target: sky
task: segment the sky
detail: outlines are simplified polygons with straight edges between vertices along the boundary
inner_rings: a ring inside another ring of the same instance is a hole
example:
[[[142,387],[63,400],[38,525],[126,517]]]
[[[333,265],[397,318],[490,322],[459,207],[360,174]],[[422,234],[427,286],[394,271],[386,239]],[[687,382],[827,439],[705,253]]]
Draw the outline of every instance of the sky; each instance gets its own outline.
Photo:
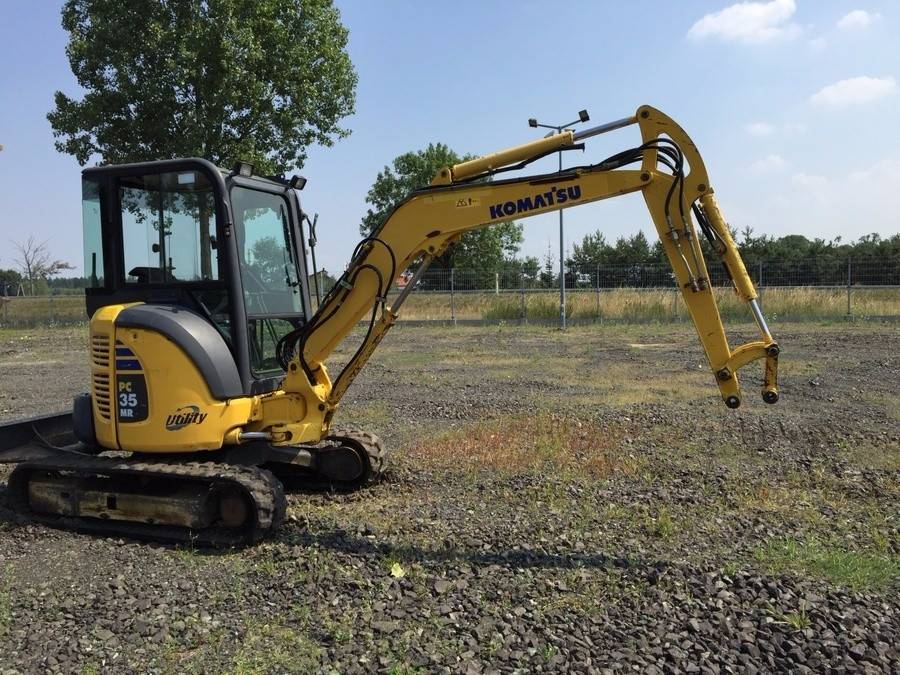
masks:
[[[348,261],[366,208],[365,196],[377,174],[398,155],[442,141],[460,153],[485,154],[541,136],[526,123],[531,116],[549,124],[567,124],[586,107],[594,124],[629,116],[642,104],[654,105],[676,119],[698,145],[727,220],[739,229],[750,226],[756,234],[800,234],[813,238],[853,240],[872,231],[887,237],[900,232],[900,44],[900,3],[895,0],[778,0],[731,3],[719,0],[669,2],[572,1],[553,11],[545,1],[460,0],[453,2],[337,0],[343,21],[350,31],[349,52],[359,76],[356,113],[342,122],[353,133],[330,148],[312,147],[301,173],[309,179],[301,198],[305,211],[319,214],[317,261],[329,271],[340,272]],[[45,239],[52,254],[82,270],[80,168],[74,158],[56,152],[47,116],[56,89],[75,97],[80,93],[65,56],[66,35],[59,23],[60,2],[0,0],[0,167],[0,268],[15,266],[12,240]],[[656,236],[639,194],[565,210],[565,247],[598,229],[611,241],[643,230],[651,240]],[[541,257],[558,247],[558,215],[552,214],[523,219],[525,240],[520,254]],[[585,164],[639,144],[636,126],[589,141],[584,156],[568,152],[563,162]],[[553,156],[528,167],[534,173],[555,169]]]

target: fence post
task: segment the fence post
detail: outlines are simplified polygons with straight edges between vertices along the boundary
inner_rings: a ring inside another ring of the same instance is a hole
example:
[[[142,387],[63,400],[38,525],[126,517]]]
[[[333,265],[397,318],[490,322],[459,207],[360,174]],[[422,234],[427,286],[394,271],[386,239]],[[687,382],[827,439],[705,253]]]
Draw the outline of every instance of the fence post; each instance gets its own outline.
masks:
[[[600,279],[600,266],[598,263],[596,273],[596,288],[597,310],[597,318],[598,322],[602,324],[601,300]]]
[[[852,268],[851,259],[848,258],[847,265],[847,316],[849,319],[852,315],[851,306],[851,280]]]
[[[499,272],[495,272],[495,295],[499,295]]]
[[[454,278],[455,268],[450,268],[450,299],[451,319],[454,326],[457,325],[455,313],[455,305],[454,292],[455,280]]]
[[[521,320],[523,324],[527,324],[527,309],[525,289],[525,280],[524,267],[520,272],[521,303]]]

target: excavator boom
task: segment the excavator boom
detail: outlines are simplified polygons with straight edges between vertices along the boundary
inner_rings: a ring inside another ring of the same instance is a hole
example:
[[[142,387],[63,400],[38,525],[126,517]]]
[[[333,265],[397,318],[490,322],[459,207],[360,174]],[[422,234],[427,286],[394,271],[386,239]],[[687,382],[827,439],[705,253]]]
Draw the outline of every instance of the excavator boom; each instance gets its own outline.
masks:
[[[287,392],[307,392],[311,387],[319,389],[326,426],[346,389],[396,319],[401,305],[428,264],[468,231],[513,218],[522,218],[635,192],[642,192],[723,399],[728,407],[738,408],[742,398],[736,371],[753,360],[765,359],[763,398],[768,403],[777,402],[777,347],[759,307],[757,294],[716,201],[704,163],[693,142],[671,118],[649,106],[641,106],[633,116],[575,133],[571,130],[439,170],[430,186],[413,193],[391,213],[382,226],[358,244],[349,266],[307,325],[285,337],[279,350],[288,374],[284,385]],[[600,162],[546,174],[500,180],[496,176],[554,152],[582,148],[586,139],[633,125],[639,126],[643,143]],[[732,349],[727,339],[708,274],[698,228],[725,267],[739,296],[746,302],[760,332],[760,339]],[[328,357],[356,325],[370,312],[369,328],[361,346],[332,384],[324,365]],[[419,259],[417,274],[389,306],[386,296],[393,279]]]

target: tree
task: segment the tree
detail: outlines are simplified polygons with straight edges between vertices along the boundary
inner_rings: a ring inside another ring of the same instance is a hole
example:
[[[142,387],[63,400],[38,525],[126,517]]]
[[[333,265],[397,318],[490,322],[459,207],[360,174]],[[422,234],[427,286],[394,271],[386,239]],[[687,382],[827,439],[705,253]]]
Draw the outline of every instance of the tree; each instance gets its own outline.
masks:
[[[73,155],[83,165],[98,154],[102,162],[119,163],[199,155],[223,166],[239,159],[253,163],[262,174],[283,173],[305,162],[307,147],[315,142],[327,146],[350,133],[337,123],[354,110],[357,77],[346,50],[348,34],[330,0],[149,0],[141,3],[117,0],[66,0],[61,20],[70,37],[66,53],[79,85],[87,91],[80,101],[56,91],[55,109],[48,114],[59,151]]]
[[[445,144],[438,143],[416,152],[409,152],[395,158],[391,167],[386,166],[377,176],[365,200],[372,205],[360,225],[360,234],[367,235],[383,224],[396,206],[400,204],[412,191],[428,185],[440,168],[453,165],[471,158],[471,156],[461,157]],[[507,221],[467,233],[442,256],[436,260],[434,266],[439,267],[486,271],[498,270],[503,262],[516,254],[522,241],[522,226],[512,221]]]
[[[18,288],[22,281],[22,277],[16,270],[10,269],[0,269],[0,296],[13,295],[17,294]]]
[[[543,268],[539,275],[542,286],[548,287],[552,287],[557,276],[554,271],[555,261],[552,244],[548,242],[548,246],[547,251],[543,259]]]
[[[18,252],[18,256],[15,261],[29,285],[30,294],[35,295],[35,282],[39,280],[46,280],[64,270],[73,269],[72,265],[64,261],[52,259],[47,248],[47,241],[38,243],[35,239],[31,235],[24,243],[12,242]]]
[[[643,264],[656,261],[662,250],[661,247],[652,247],[641,230],[629,237],[619,237],[614,245],[610,245],[601,231],[584,236],[580,244],[574,243],[573,252],[567,261],[567,266],[582,272],[592,272],[600,265],[620,265]]]
[[[572,255],[568,261],[568,266],[580,271],[591,270],[608,261],[610,254],[611,248],[602,232],[598,231],[592,234],[585,235],[581,243],[574,243]]]
[[[526,256],[521,262],[521,269],[526,279],[532,282],[537,279],[540,267],[540,262],[536,256]]]

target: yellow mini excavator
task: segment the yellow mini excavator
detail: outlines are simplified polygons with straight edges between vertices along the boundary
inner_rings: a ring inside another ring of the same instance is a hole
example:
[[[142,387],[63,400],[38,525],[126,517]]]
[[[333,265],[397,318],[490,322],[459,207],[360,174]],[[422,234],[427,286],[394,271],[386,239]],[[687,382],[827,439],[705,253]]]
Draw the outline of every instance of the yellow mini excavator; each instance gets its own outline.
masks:
[[[724,401],[730,409],[741,405],[738,370],[755,359],[765,361],[762,397],[769,404],[778,400],[776,380],[778,349],[761,312],[755,290],[717,204],[705,166],[693,142],[673,120],[653,107],[641,106],[633,116],[575,133],[569,130],[439,170],[430,185],[410,193],[378,230],[355,245],[348,267],[314,312],[311,308],[299,192],[305,179],[264,178],[243,162],[229,172],[198,158],[90,168],[83,171],[84,251],[88,288],[90,392],[76,397],[72,413],[31,418],[0,427],[0,462],[17,463],[8,480],[7,499],[11,509],[41,523],[106,534],[217,546],[252,544],[277,528],[286,511],[282,482],[289,478],[348,488],[365,484],[384,471],[385,449],[374,435],[332,424],[343,394],[397,318],[398,311],[429,263],[468,230],[634,192],[642,192]],[[732,349],[726,338],[698,236],[705,236],[758,326],[761,339]],[[584,140],[636,124],[642,143],[598,162],[540,175],[502,177],[550,153],[584,148]],[[361,321],[366,330],[360,346],[335,377],[325,365],[331,354]],[[416,273],[391,303],[386,297],[392,282],[412,265]]]

